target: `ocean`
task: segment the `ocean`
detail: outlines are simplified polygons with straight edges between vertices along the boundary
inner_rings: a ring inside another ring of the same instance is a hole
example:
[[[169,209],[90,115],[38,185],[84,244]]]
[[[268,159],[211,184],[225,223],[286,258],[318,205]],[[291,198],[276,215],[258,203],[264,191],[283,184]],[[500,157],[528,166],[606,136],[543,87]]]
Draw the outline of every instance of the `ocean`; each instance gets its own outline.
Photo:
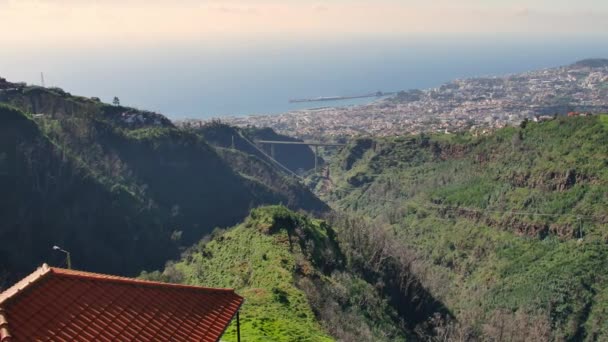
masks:
[[[273,114],[304,108],[353,105],[369,102],[375,98],[307,103],[289,103],[289,99],[328,96],[350,96],[380,91],[384,92],[435,87],[453,79],[508,74],[569,64],[581,59],[608,57],[608,45],[604,37],[534,37],[485,35],[452,37],[444,36],[352,37],[341,39],[281,39],[230,41],[205,41],[132,45],[74,47],[46,45],[5,49],[0,57],[0,76],[12,81],[23,81],[33,84],[40,84],[40,72],[44,72],[46,85],[60,87],[73,94],[99,97],[108,103],[116,95],[122,104],[159,112],[173,119]]]

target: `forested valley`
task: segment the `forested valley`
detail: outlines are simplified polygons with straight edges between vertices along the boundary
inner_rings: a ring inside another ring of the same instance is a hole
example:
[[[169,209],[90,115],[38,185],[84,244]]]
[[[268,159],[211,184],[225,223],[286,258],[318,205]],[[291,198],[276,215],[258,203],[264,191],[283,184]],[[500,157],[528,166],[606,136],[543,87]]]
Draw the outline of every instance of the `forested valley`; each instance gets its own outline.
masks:
[[[352,138],[344,147],[331,150],[315,161],[315,154],[305,145],[283,146],[272,159],[255,140],[299,140],[262,128],[239,128],[216,122],[194,127],[175,125],[163,115],[72,95],[61,90],[0,81],[0,240],[2,289],[7,287],[43,263],[65,267],[63,256],[51,250],[57,244],[71,252],[75,269],[192,285],[233,288],[247,300],[242,308],[241,330],[247,341],[582,341],[608,340],[608,165],[608,115],[557,117],[547,122],[528,122],[479,135],[468,133]],[[236,341],[236,328],[231,326],[222,339]]]

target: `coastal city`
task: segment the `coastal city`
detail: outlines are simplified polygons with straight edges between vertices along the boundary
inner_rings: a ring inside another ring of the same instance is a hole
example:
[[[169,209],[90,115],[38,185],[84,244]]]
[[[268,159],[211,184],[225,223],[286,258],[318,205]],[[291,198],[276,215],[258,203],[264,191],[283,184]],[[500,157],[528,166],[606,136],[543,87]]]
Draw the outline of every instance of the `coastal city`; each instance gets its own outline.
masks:
[[[557,115],[591,114],[608,111],[608,60],[583,60],[568,66],[505,76],[456,80],[432,89],[403,91],[393,96],[383,98],[368,104],[348,107],[329,107],[294,111],[277,115],[261,115],[242,117],[221,117],[221,122],[241,127],[252,126],[273,128],[278,132],[305,139],[324,137],[348,137],[369,135],[382,136],[428,132],[452,133],[465,130],[482,133],[506,126],[519,124],[524,120],[547,120]],[[202,122],[188,119],[184,124],[190,125]]]

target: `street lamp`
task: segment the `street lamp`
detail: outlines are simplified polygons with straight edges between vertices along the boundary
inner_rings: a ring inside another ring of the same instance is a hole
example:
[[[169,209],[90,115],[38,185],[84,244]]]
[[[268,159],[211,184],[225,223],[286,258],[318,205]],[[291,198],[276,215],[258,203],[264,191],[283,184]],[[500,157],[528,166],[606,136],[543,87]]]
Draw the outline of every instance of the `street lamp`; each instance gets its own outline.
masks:
[[[53,245],[53,250],[56,250],[62,252],[66,254],[67,266],[68,269],[71,269],[71,260],[70,253],[67,251],[63,249],[56,245],[54,247]]]

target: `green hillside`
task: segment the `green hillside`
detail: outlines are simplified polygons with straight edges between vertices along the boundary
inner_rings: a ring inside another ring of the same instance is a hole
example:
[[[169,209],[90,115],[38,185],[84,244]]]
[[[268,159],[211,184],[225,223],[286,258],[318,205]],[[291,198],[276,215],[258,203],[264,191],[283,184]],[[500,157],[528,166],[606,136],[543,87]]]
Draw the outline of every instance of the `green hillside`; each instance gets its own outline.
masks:
[[[333,207],[374,218],[378,224],[391,227],[403,249],[415,251],[414,271],[430,293],[444,303],[456,319],[434,325],[436,333],[481,340],[603,340],[608,338],[606,297],[608,292],[608,278],[605,272],[608,262],[608,115],[588,117],[562,118],[543,123],[523,123],[522,127],[501,129],[492,134],[476,137],[469,134],[417,136],[376,139],[360,139],[354,142],[332,162],[329,179],[318,178],[317,190]]]
[[[19,107],[17,111],[4,106],[0,114],[7,141],[1,148],[7,149],[0,157],[0,167],[6,170],[21,170],[23,163],[37,173],[35,177],[19,171],[4,177],[9,191],[3,191],[6,202],[15,199],[7,208],[3,230],[23,234],[19,243],[7,247],[7,260],[11,260],[2,270],[9,275],[27,273],[45,261],[53,261],[55,256],[49,247],[59,244],[73,253],[74,263],[89,270],[123,274],[134,274],[145,268],[157,268],[176,254],[177,249],[190,246],[217,227],[231,226],[241,221],[254,206],[284,203],[292,208],[321,213],[329,208],[300,184],[266,165],[247,165],[259,162],[246,156],[224,158],[197,133],[179,129],[161,115],[120,106],[109,106],[97,100],[73,96],[58,89],[51,89],[0,82],[0,100]],[[169,246],[160,248],[155,257],[130,256],[138,250],[129,247],[109,258],[86,258],[87,253],[95,254],[89,243],[112,246],[138,243],[153,250],[157,245],[141,240],[148,234]],[[79,238],[69,233],[82,227],[82,221],[94,223],[101,233],[106,234],[113,243],[93,239],[85,230],[78,230],[87,237]],[[37,197],[25,196],[32,188],[38,190],[41,184],[58,191],[71,187],[70,199],[57,198],[45,188]],[[64,186],[63,176],[78,172],[78,176],[96,183],[95,189],[70,183]],[[87,204],[87,197],[98,198],[98,212],[91,212],[95,207],[80,208],[79,203]],[[40,233],[44,226],[31,222],[45,222],[49,226],[58,226],[57,231]],[[104,197],[98,193],[121,194],[121,204]],[[13,120],[15,116],[27,119],[27,125]],[[61,210],[48,210],[63,203]],[[110,205],[120,205],[121,209],[110,209]],[[67,201],[74,202],[74,209],[67,205]],[[9,158],[15,150],[19,156]],[[139,232],[149,226],[150,232]],[[16,201],[24,195],[24,202]]]
[[[230,167],[244,177],[256,182],[260,183],[265,187],[271,189],[276,193],[281,194],[281,196],[277,203],[282,203],[290,208],[304,210],[310,213],[322,214],[329,211],[329,207],[322,201],[306,186],[300,181],[294,177],[286,175],[278,167],[259,158],[254,155],[248,154],[232,149],[217,148],[216,151]]]
[[[0,187],[2,195],[0,199],[0,239],[4,242],[0,247],[2,278],[8,282],[26,274],[44,261],[63,266],[63,255],[53,254],[51,247],[56,244],[69,248],[73,254],[74,266],[114,273],[128,273],[142,268],[161,264],[177,252],[177,246],[170,239],[170,233],[158,219],[160,215],[155,208],[148,207],[145,202],[120,185],[109,187],[101,181],[90,167],[58,146],[43,133],[32,119],[16,109],[0,105]]]
[[[122,106],[116,106],[103,103],[97,98],[90,98],[72,95],[59,88],[45,88],[37,86],[30,86],[20,83],[12,83],[0,78],[0,103],[8,104],[20,109],[24,112],[57,119],[73,118],[73,117],[102,119],[120,127],[131,129],[155,126],[160,127],[175,127],[169,120],[160,114]]]
[[[194,129],[177,127],[160,114],[101,103],[98,99],[74,96],[56,88],[32,87],[0,81],[0,240],[0,287],[5,287],[44,262],[63,267],[65,256],[52,250],[54,244],[69,250],[76,269],[124,275],[140,274],[144,278],[203,286],[233,288],[247,299],[240,315],[244,341],[393,341],[416,340],[447,341],[608,341],[608,125],[608,115],[558,118],[542,123],[527,122],[479,136],[467,133],[356,139],[332,156],[324,171],[307,178],[311,189],[273,163],[244,139],[291,139],[261,128],[240,129],[216,123]],[[309,147],[299,146],[297,150],[277,149],[277,158],[293,170],[310,168],[314,161]],[[236,341],[235,326],[230,327],[223,339]]]
[[[235,288],[246,300],[241,313],[241,333],[244,341],[329,341],[337,339],[352,341],[399,341],[405,339],[404,330],[400,329],[395,312],[380,295],[376,288],[354,273],[341,248],[335,231],[325,222],[294,213],[281,206],[256,208],[243,223],[226,231],[218,231],[186,252],[178,262],[169,264],[162,274],[157,272],[141,274],[143,278],[178,282],[187,284]],[[228,341],[236,341],[236,331],[233,323],[223,338]]]

